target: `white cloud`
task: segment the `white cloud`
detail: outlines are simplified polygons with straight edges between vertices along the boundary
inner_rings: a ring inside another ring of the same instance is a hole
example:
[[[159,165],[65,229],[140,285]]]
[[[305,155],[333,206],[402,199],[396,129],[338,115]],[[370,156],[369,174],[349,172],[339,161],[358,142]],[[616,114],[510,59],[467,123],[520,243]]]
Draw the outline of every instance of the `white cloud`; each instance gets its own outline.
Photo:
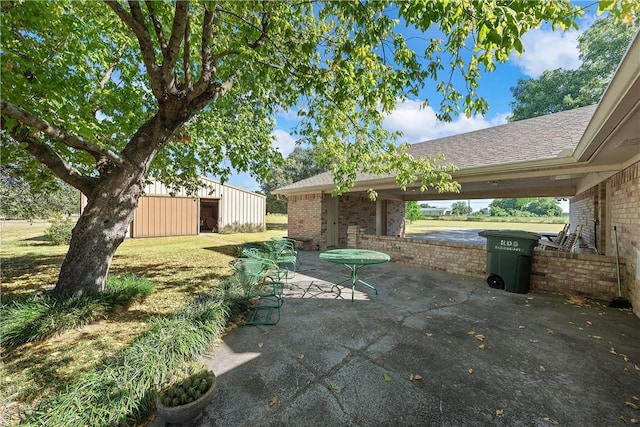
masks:
[[[275,140],[274,145],[281,153],[286,158],[294,149],[296,145],[296,140],[289,133],[285,131],[280,129],[276,129],[272,134]]]
[[[297,121],[301,118],[298,117],[299,108],[291,108],[293,109],[284,110],[280,110],[276,113],[276,117],[279,118],[289,121]]]
[[[573,30],[565,32],[540,29],[535,29],[525,34],[522,39],[524,48],[524,52],[521,57],[514,56],[510,59],[519,66],[524,74],[532,78],[538,78],[545,70],[552,70],[560,68],[567,70],[577,69],[581,64],[579,57],[578,44],[578,38],[581,32]]]
[[[421,101],[408,100],[410,101],[398,102],[394,111],[385,118],[383,125],[387,130],[394,131],[402,131],[404,135],[402,140],[412,143],[458,134],[469,132],[506,123],[506,118],[510,113],[499,114],[488,120],[484,117],[480,116],[473,116],[469,118],[463,115],[451,122],[442,122],[437,120],[435,111],[430,107],[423,107]]]

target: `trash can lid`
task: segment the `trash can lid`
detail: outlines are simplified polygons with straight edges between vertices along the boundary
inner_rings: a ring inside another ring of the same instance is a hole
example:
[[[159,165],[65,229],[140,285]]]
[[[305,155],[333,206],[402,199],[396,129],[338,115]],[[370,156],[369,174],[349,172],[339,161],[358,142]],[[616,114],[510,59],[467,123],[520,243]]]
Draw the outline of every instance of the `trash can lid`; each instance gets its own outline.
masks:
[[[478,233],[479,236],[484,237],[500,237],[505,238],[520,239],[539,240],[541,236],[537,233],[519,230],[483,230]]]

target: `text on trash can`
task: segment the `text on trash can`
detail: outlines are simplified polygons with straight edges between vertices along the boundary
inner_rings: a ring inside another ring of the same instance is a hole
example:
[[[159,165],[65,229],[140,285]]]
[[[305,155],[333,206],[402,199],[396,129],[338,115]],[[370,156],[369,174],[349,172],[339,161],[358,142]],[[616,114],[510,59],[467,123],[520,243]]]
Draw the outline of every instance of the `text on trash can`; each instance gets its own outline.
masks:
[[[518,242],[519,241],[505,240],[500,240],[500,244],[495,246],[495,249],[506,251],[521,252],[523,251],[523,249],[519,247]]]

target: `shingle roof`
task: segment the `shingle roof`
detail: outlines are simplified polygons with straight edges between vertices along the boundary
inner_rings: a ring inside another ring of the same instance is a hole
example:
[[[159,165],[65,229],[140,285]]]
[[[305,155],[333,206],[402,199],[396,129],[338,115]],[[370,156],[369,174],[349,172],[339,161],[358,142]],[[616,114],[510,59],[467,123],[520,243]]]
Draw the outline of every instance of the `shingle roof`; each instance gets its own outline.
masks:
[[[571,154],[580,140],[597,106],[593,105],[506,124],[462,134],[414,144],[409,151],[416,157],[432,156],[438,153],[444,154],[447,161],[452,162],[460,169],[491,165],[548,159]]]
[[[595,111],[596,105],[574,109],[466,133],[413,144],[408,151],[415,157],[428,157],[443,153],[446,162],[451,163],[462,169],[557,158],[571,155],[576,147]],[[333,184],[331,173],[326,172],[277,189],[283,192]],[[379,176],[368,174],[358,174],[357,182],[381,178]]]

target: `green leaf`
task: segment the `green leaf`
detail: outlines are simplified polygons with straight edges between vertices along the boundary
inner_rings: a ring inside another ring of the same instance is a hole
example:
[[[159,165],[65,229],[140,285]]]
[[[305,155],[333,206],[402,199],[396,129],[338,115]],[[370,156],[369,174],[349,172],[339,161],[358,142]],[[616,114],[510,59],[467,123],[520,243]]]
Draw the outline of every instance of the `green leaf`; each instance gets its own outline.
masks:
[[[578,46],[582,63],[577,70],[558,70],[546,71],[538,79],[519,80],[516,87],[511,88],[512,93],[515,100],[510,104],[513,112],[510,120],[513,121],[576,108],[597,103],[609,82],[630,42],[635,33],[636,26],[620,23],[613,15],[598,20],[578,38]]]

